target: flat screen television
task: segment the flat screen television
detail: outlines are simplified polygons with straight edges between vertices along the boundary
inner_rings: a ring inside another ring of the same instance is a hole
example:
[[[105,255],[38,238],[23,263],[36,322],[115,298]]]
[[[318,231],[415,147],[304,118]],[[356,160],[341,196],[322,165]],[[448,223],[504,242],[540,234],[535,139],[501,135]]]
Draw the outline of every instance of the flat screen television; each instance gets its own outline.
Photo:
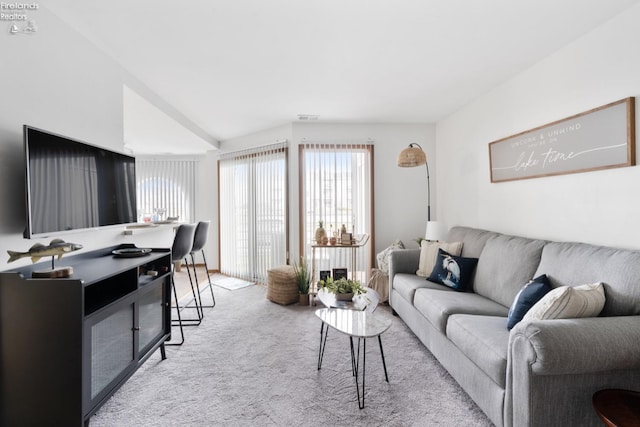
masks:
[[[26,202],[27,222],[24,234],[24,238],[45,237],[66,233],[137,222],[136,199],[135,158],[26,125],[23,128],[26,171]]]

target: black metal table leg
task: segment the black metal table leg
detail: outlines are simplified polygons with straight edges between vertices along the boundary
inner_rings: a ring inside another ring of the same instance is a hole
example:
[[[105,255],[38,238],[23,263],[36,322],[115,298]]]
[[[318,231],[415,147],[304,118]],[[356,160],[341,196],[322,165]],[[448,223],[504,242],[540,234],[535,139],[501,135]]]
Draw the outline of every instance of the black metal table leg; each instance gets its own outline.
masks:
[[[352,376],[356,376],[357,375],[356,362],[354,347],[353,342],[353,337],[351,336],[349,337],[350,341],[351,358],[352,370]]]
[[[365,390],[366,368],[366,338],[362,338],[358,338],[358,360],[356,364],[356,386],[358,399],[359,409],[363,409],[365,404]],[[363,356],[362,363],[363,361],[362,372],[362,391],[360,394],[360,387],[358,379],[358,374],[360,370],[358,364],[359,366],[360,340],[363,339]]]
[[[381,356],[384,370],[386,382],[389,382],[387,372],[386,364],[384,355],[383,348],[381,340],[381,335],[378,335],[378,338]]]
[[[355,382],[359,409],[363,409],[365,405],[366,381],[366,346],[367,338],[378,337],[380,351],[386,382],[389,382],[387,367],[381,338],[381,334],[387,330],[392,325],[391,321],[382,317],[378,318],[372,313],[329,308],[316,310],[316,316],[321,320],[320,343],[318,358],[318,370],[320,370],[327,339],[328,330],[330,327],[349,336],[352,372]],[[358,338],[357,350],[353,339]],[[362,350],[362,360],[359,359]]]
[[[318,370],[322,369],[321,368],[324,352],[324,350],[326,346],[326,341],[328,334],[329,327],[327,326],[325,330],[325,326],[324,322],[321,322],[320,339],[320,344],[318,358]]]

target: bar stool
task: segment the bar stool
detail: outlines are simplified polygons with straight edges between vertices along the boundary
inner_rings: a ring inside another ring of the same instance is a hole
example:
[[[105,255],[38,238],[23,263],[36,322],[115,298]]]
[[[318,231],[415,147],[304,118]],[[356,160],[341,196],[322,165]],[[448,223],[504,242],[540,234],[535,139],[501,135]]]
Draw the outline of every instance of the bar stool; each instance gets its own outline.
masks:
[[[212,285],[204,250],[203,249],[207,242],[208,230],[211,220],[201,221],[197,224],[190,254],[191,259],[194,271],[194,274],[196,282],[196,286],[200,295],[207,286],[210,290],[213,301],[211,305],[202,305],[201,296],[199,301],[201,309],[204,307],[210,308],[215,307],[216,302],[212,287]],[[199,288],[199,282],[197,278],[195,259],[195,255],[199,250],[202,255],[208,280],[208,284],[202,289]]]
[[[184,259],[194,299],[196,298],[196,294],[190,272],[187,257],[191,249],[195,233],[196,226],[192,224],[181,224],[177,229],[175,234],[171,252],[172,270],[171,279],[173,292],[176,305],[177,316],[178,318],[177,322],[172,321],[172,326],[180,326],[181,340],[179,343],[167,342],[166,345],[182,345],[184,342],[184,335],[183,326],[196,325],[200,323],[202,319],[200,308],[196,306],[198,317],[197,319],[183,319],[181,315],[181,309],[179,302],[175,284],[174,275],[175,263]],[[184,323],[186,322],[196,322],[194,323]]]

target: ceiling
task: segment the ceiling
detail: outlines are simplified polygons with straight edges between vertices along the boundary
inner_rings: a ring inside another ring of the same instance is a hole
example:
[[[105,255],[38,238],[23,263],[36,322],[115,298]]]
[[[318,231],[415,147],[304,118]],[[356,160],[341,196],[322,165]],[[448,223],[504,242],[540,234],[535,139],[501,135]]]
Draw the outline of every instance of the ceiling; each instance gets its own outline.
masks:
[[[127,70],[213,140],[223,141],[298,120],[298,114],[319,115],[319,122],[372,123],[431,123],[439,120],[635,4],[640,0],[223,0],[192,0],[183,2],[163,0],[115,0],[105,1],[49,0],[45,6],[118,61]],[[141,125],[155,122],[152,103],[143,108],[137,99],[134,107],[127,108],[125,123],[141,123],[130,145],[146,136],[153,141],[154,126]],[[196,152],[213,145],[192,134]],[[171,151],[176,144],[156,149]]]

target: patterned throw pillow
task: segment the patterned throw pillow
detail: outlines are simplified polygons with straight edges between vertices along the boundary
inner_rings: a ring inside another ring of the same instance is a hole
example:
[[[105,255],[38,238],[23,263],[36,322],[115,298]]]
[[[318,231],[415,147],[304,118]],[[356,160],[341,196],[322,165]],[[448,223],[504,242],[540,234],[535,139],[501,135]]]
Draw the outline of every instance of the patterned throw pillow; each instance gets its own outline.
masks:
[[[510,331],[539,300],[551,290],[550,283],[546,275],[542,275],[533,279],[526,284],[523,287],[516,296],[509,310],[507,322],[507,327]]]
[[[388,273],[389,269],[389,256],[391,251],[398,249],[405,249],[404,243],[400,240],[395,240],[393,244],[382,251],[382,252],[378,253],[376,257],[378,265],[378,269],[384,272],[384,273]]]
[[[422,240],[421,245],[421,250],[419,264],[419,268],[416,272],[417,276],[428,278],[433,270],[437,260],[438,254],[438,249],[442,249],[450,254],[454,256],[458,256],[461,254],[463,243],[461,242],[450,242],[452,243],[444,242]]]
[[[522,320],[524,321],[535,320],[558,319],[589,317],[597,317],[604,307],[605,301],[604,287],[602,283],[595,283],[573,287],[567,286],[562,286],[554,289],[549,292],[532,307],[525,315]]]
[[[428,279],[433,282],[442,284],[459,291],[465,291],[470,288],[472,276],[478,260],[477,258],[465,258],[452,255],[442,249],[438,249],[438,255],[436,264]]]

